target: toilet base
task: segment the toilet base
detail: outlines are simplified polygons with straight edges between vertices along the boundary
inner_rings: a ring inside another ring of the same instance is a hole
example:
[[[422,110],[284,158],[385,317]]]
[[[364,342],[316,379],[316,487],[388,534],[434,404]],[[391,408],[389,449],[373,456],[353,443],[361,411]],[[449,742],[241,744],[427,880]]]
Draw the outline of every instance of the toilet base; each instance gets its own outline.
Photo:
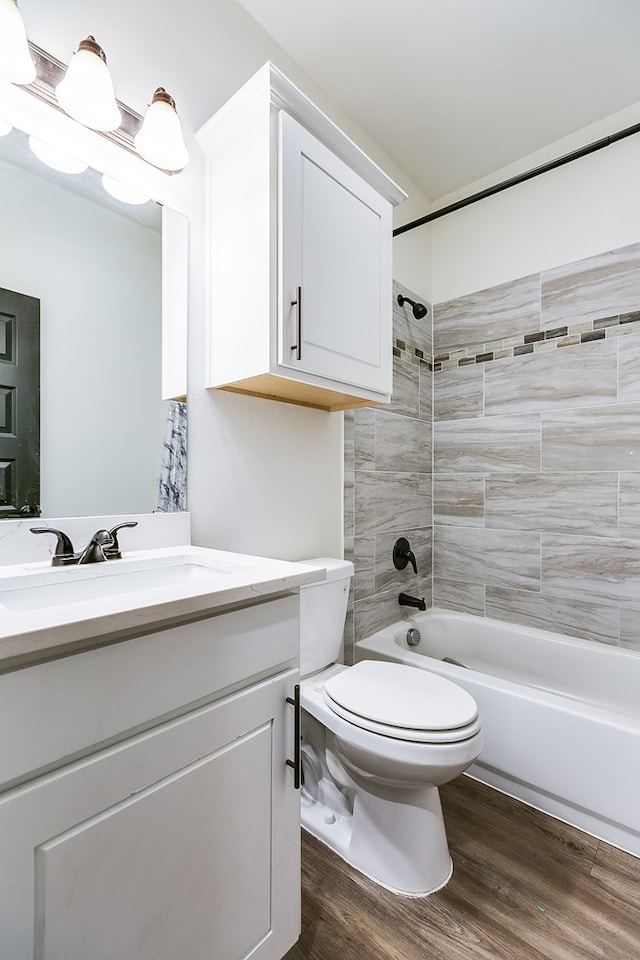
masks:
[[[448,849],[438,790],[434,787],[409,790],[390,789],[373,784],[359,785],[354,777],[348,777],[355,789],[336,798],[334,780],[330,780],[334,792],[322,790],[322,781],[314,778],[312,791],[304,787],[301,796],[301,818],[303,827],[360,872],[395,894],[411,897],[425,896],[443,887],[451,877],[453,866]],[[323,794],[323,800],[316,799]]]

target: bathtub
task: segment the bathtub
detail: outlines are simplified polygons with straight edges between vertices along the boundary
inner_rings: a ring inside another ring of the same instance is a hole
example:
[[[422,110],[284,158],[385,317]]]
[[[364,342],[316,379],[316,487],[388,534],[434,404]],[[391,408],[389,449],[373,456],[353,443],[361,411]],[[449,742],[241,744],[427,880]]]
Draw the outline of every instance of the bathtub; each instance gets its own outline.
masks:
[[[356,645],[356,659],[377,659],[401,662],[442,675],[468,690],[477,701],[485,737],[485,747],[468,775],[640,857],[640,654],[599,643],[580,640],[531,628],[434,608],[377,632]],[[416,626],[423,636],[419,647],[407,645],[407,628]],[[443,661],[446,656],[465,666]]]

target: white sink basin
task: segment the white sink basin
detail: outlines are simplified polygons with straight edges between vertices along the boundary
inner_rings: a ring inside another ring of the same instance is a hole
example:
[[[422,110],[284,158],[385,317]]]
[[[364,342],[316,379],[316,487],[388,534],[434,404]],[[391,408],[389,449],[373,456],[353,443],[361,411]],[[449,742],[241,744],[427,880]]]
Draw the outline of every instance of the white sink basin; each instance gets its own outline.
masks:
[[[45,572],[0,580],[0,608],[13,611],[31,611],[157,589],[199,587],[204,591],[218,589],[224,585],[222,581],[237,572],[232,563],[228,566],[200,563],[192,556],[173,556],[165,561],[108,561],[104,563],[53,569]]]
[[[58,652],[80,651],[97,647],[105,637],[127,639],[160,626],[253,603],[260,599],[292,591],[301,585],[323,579],[326,571],[318,566],[233,553],[186,544],[179,546],[133,551],[121,559],[67,567],[55,567],[44,561],[0,567],[0,672],[6,663],[33,663],[56,656]]]

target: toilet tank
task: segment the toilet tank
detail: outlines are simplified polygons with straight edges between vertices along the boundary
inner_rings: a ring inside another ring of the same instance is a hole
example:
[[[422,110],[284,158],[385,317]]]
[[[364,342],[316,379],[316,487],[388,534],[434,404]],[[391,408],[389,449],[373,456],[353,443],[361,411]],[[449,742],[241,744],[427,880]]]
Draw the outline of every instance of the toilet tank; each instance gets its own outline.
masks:
[[[326,558],[303,561],[314,566],[327,568],[326,581],[300,586],[300,674],[304,677],[335,662],[340,652],[346,615],[350,583],[354,570],[353,564],[348,561]]]

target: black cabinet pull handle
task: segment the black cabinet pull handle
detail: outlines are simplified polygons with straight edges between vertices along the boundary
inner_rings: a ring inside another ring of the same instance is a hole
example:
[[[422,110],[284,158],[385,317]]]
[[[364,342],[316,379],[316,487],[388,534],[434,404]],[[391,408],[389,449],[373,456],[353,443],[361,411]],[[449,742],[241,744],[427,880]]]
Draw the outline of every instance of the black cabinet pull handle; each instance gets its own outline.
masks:
[[[297,299],[291,301],[291,306],[296,306],[297,309],[296,314],[297,319],[296,330],[296,343],[290,347],[291,351],[296,351],[296,359],[301,361],[302,343],[302,286],[297,286]]]
[[[294,694],[293,698],[287,697],[286,702],[294,706],[294,760],[286,759],[286,765],[292,768],[294,772],[294,787],[296,790],[300,789],[301,781],[301,751],[300,718],[301,714],[300,699],[300,685],[296,684],[294,688]]]

